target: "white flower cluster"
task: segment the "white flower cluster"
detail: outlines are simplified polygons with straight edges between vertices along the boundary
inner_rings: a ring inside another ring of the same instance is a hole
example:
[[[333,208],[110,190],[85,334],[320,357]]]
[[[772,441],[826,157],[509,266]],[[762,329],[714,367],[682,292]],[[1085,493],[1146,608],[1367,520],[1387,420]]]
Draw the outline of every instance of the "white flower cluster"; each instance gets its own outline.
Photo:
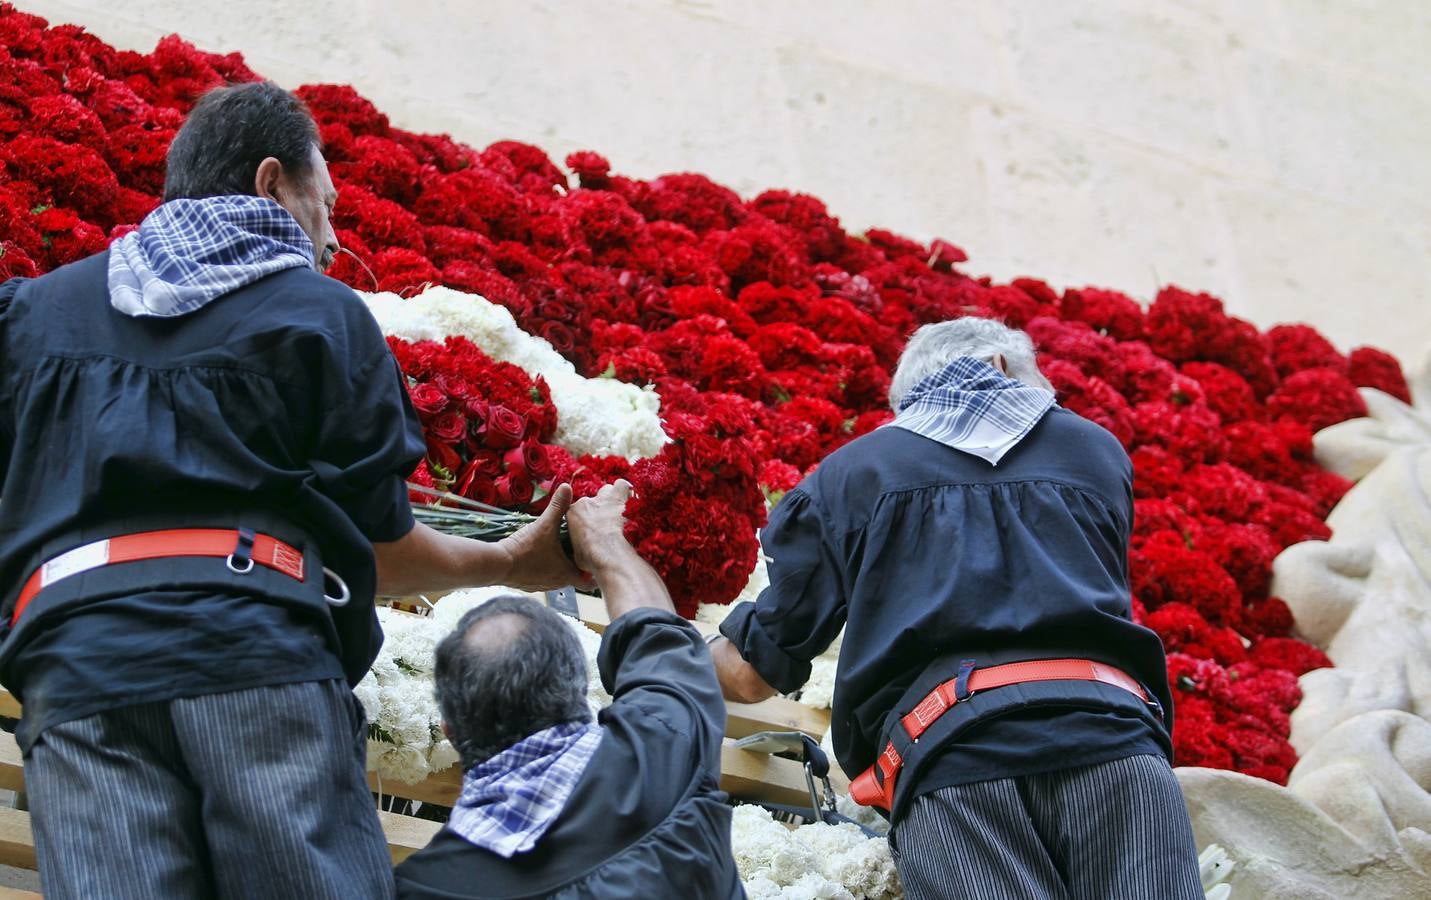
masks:
[[[465,336],[491,358],[516,365],[533,377],[542,376],[549,385],[558,414],[558,427],[553,441],[574,454],[617,455],[633,460],[658,454],[668,440],[659,420],[660,399],[653,389],[642,388],[609,378],[586,379],[546,341],[522,331],[508,310],[477,295],[442,287],[431,287],[409,300],[392,293],[361,294],[385,334],[411,341],[431,340],[439,342],[449,336]]]
[[[434,647],[441,634],[429,619],[382,608],[377,611],[385,634],[384,646],[370,671],[354,690],[364,707],[369,723],[368,770],[379,772],[379,776],[413,784],[457,762],[458,755],[441,733],[441,717],[433,694],[432,677]]]
[[[431,616],[417,616],[381,607],[378,613],[386,637],[381,651],[368,674],[354,690],[363,705],[370,724],[367,765],[381,777],[412,784],[459,762],[458,754],[441,732],[441,716],[434,696],[433,675],[435,645],[454,627],[463,613],[496,595],[515,593],[503,587],[455,592],[444,597]],[[601,637],[574,618],[569,621],[583,648],[588,668],[588,701],[594,713],[612,701],[601,686],[595,665]]]
[[[856,825],[817,823],[790,829],[774,820],[769,812],[757,806],[744,805],[733,810],[732,847],[739,872],[751,900],[881,900],[903,896],[886,839],[866,837]]]
[[[1208,845],[1199,856],[1200,878],[1205,894],[1206,900],[1227,900],[1231,893],[1232,888],[1227,882],[1235,866],[1227,851],[1217,843]]]

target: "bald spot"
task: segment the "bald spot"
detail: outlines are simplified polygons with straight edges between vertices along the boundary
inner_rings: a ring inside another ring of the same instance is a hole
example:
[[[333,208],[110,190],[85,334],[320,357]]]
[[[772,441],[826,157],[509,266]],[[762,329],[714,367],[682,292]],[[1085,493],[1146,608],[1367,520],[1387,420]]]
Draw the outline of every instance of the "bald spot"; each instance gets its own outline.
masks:
[[[524,632],[529,621],[523,616],[510,613],[506,613],[477,622],[470,627],[464,637],[464,648],[480,652],[489,652],[505,648],[518,639]]]

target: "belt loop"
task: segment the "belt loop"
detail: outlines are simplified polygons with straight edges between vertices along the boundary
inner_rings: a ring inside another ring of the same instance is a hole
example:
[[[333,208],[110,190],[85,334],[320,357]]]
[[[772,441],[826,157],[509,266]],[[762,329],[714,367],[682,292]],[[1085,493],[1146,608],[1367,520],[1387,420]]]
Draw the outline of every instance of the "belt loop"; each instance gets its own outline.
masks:
[[[970,659],[961,660],[955,686],[955,696],[957,701],[966,701],[970,695],[969,679],[976,665],[976,660]]]
[[[254,565],[252,558],[252,554],[256,538],[255,532],[251,529],[241,527],[237,529],[238,540],[235,548],[226,561],[229,569],[237,574],[246,574],[252,570]]]

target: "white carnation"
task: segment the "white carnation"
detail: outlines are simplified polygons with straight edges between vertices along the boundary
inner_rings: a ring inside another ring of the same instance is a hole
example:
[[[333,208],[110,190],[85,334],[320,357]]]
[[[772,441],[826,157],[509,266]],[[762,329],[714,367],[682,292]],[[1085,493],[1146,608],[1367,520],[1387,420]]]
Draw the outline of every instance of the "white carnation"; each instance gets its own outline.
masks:
[[[477,295],[431,286],[421,294],[406,300],[391,293],[362,295],[384,333],[411,341],[428,340],[442,341],[447,336],[465,336],[491,358],[515,364],[532,377],[542,376],[548,383],[558,414],[558,426],[553,441],[574,454],[617,455],[633,460],[658,454],[667,440],[659,418],[660,398],[653,390],[606,378],[586,379],[545,340],[522,332],[508,310]]]
[[[777,822],[762,808],[750,805],[737,807],[733,813],[732,848],[741,877],[751,897],[808,898],[849,898],[853,900],[881,900],[903,896],[886,839],[866,837],[856,825],[846,824],[834,826],[818,823],[790,829]]]

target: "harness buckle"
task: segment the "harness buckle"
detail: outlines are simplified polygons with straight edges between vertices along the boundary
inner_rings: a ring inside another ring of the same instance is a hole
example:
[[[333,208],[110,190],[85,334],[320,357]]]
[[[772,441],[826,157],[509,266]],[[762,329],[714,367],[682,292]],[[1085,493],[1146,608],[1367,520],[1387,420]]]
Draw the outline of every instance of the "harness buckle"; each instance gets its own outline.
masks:
[[[251,529],[241,527],[237,529],[238,539],[234,551],[229,554],[226,560],[226,564],[230,571],[236,574],[243,575],[250,573],[254,567],[254,561],[252,555],[257,534]]]

